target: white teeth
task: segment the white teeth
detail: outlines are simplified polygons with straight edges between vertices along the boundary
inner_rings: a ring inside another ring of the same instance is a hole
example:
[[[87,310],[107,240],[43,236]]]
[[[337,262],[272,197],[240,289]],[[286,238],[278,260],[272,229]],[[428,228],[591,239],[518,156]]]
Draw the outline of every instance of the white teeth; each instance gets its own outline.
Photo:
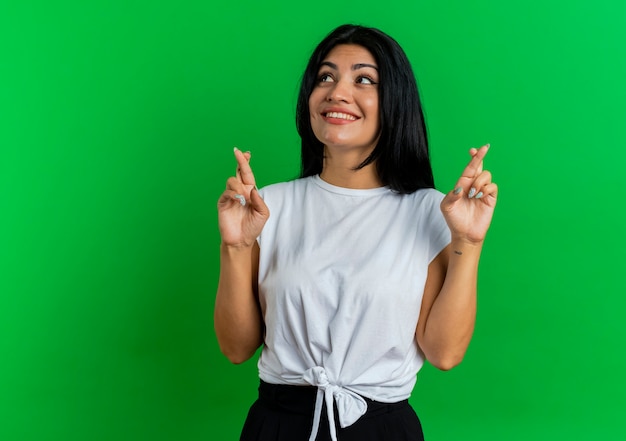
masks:
[[[331,118],[343,119],[350,120],[354,120],[358,119],[355,116],[343,113],[337,112],[328,112],[327,114],[326,112],[326,117]]]

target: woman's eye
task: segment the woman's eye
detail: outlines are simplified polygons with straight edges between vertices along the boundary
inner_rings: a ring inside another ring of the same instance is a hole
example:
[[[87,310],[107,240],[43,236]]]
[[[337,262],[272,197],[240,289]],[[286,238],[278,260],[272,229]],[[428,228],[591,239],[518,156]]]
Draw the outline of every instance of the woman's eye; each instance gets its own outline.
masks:
[[[321,76],[320,74],[318,81],[321,82],[332,82],[333,80],[332,76],[329,74],[322,74]]]
[[[372,79],[372,78],[364,76],[361,76],[357,78],[356,83],[359,84],[365,84],[372,85],[377,83]]]

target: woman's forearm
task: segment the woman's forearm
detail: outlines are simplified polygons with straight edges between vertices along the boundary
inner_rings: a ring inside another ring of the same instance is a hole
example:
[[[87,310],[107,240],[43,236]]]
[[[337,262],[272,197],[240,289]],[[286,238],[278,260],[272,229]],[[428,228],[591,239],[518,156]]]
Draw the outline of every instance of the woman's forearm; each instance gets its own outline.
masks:
[[[451,244],[448,263],[441,288],[430,310],[420,345],[431,363],[442,370],[450,369],[461,362],[469,345],[475,327],[477,295],[477,273],[482,243],[472,243],[454,239]]]
[[[230,247],[222,244],[220,248],[220,275],[215,305],[214,319],[215,329],[220,348],[226,357],[233,363],[241,363],[249,359],[261,344],[263,336],[263,322],[258,300],[257,285],[258,257],[259,251],[257,243],[252,247]]]

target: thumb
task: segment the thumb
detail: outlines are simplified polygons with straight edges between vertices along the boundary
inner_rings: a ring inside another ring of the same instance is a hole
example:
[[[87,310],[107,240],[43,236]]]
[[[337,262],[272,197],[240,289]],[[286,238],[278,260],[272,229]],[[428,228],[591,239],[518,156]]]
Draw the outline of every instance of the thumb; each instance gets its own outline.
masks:
[[[463,187],[457,184],[455,188],[446,194],[442,200],[440,205],[440,209],[444,212],[449,211],[456,202],[460,200],[463,196]]]
[[[454,202],[461,199],[463,196],[464,190],[462,185],[460,185],[460,181],[451,192],[449,192],[446,197],[450,202]]]
[[[250,203],[253,209],[262,216],[266,218],[269,217],[269,209],[260,195],[256,187],[251,190],[250,195]]]

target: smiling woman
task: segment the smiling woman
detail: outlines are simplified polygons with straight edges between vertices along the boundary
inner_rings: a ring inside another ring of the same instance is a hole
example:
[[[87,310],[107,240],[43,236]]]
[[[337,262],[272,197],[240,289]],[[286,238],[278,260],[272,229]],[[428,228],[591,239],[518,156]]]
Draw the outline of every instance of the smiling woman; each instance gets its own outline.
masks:
[[[470,160],[452,191],[445,195],[434,189],[423,115],[414,76],[406,56],[394,39],[376,29],[344,24],[330,33],[313,52],[303,76],[297,107],[297,127],[302,140],[302,174],[298,180],[270,185],[258,191],[247,153],[234,149],[238,168],[218,202],[219,227],[222,238],[220,276],[215,309],[216,334],[223,353],[234,363],[246,361],[261,345],[259,398],[250,409],[240,440],[246,441],[338,441],[423,441],[420,421],[408,402],[418,372],[426,360],[445,371],[462,361],[473,332],[476,307],[476,282],[479,258],[496,202],[497,188],[482,165],[489,146],[470,150]]]
[[[367,49],[357,45],[337,45],[328,55],[320,67],[317,84],[309,98],[309,108],[312,129],[317,139],[324,145],[327,163],[333,163],[333,158],[347,160],[341,165],[349,171],[357,164],[361,163],[369,157],[377,144],[380,130],[378,96],[378,71],[374,57]],[[382,184],[378,181],[369,184],[377,188]],[[351,154],[346,156],[346,149],[352,150]],[[340,149],[336,154],[334,149]],[[328,174],[328,169],[324,171]]]

